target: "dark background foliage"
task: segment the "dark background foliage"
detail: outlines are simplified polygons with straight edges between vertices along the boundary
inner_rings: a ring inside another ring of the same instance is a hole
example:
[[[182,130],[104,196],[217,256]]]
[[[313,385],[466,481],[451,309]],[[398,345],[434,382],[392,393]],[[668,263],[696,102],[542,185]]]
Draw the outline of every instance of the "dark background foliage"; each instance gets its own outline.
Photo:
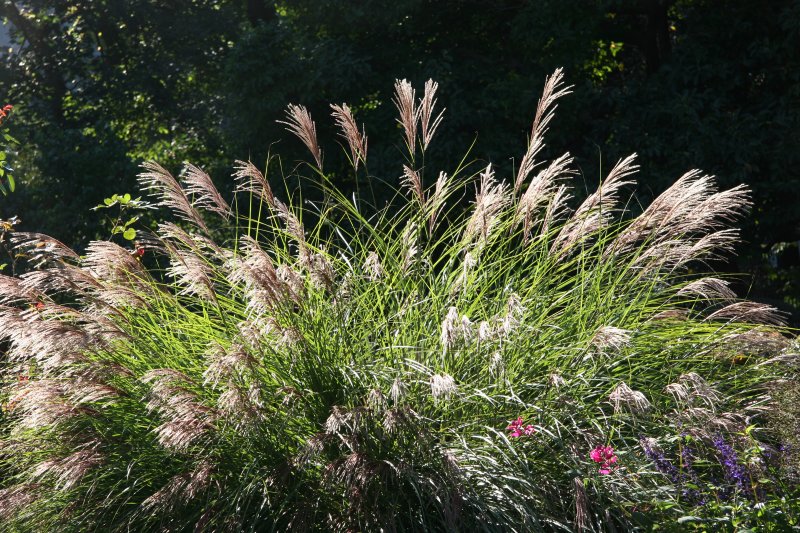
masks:
[[[300,144],[276,124],[288,102],[306,105],[316,120],[324,150],[326,172],[344,189],[372,185],[379,199],[398,183],[402,143],[391,98],[394,79],[407,77],[420,90],[429,77],[439,82],[439,105],[449,109],[425,162],[427,180],[454,168],[474,142],[470,156],[490,161],[507,177],[522,154],[544,76],[563,65],[576,93],[562,101],[549,138],[552,153],[572,151],[589,190],[618,158],[636,150],[640,155],[642,203],[661,191],[685,171],[697,167],[716,175],[725,188],[745,182],[754,190],[755,207],[737,258],[721,268],[745,274],[741,291],[790,311],[800,308],[800,209],[796,209],[800,186],[800,1],[715,0],[593,0],[588,2],[441,0],[303,0],[281,1],[142,0],[4,1],[0,6],[13,42],[1,55],[0,82],[1,101],[16,104],[11,131],[21,142],[14,162],[18,191],[0,200],[0,219],[19,214],[23,229],[42,230],[78,248],[105,231],[92,207],[113,193],[133,191],[137,163],[152,158],[175,170],[185,159],[208,168],[223,189],[229,185],[229,164],[238,157],[264,163],[268,152],[280,153],[287,174],[296,160],[306,157]],[[329,116],[329,103],[348,103],[369,134],[369,178],[349,174]]]

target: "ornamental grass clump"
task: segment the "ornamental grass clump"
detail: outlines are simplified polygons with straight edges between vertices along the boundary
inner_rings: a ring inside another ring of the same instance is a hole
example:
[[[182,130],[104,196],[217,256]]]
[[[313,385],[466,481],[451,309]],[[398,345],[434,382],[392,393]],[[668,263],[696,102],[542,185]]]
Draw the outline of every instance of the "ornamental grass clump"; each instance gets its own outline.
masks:
[[[428,83],[419,102],[408,81],[397,82],[395,100],[408,156],[397,197],[383,209],[370,212],[359,199],[327,186],[322,201],[303,204],[273,191],[265,173],[251,162],[236,162],[234,198],[224,198],[201,169],[190,165],[179,179],[156,163],[145,163],[139,182],[180,220],[165,222],[132,251],[110,241],[93,242],[82,256],[44,234],[16,233],[12,241],[36,268],[18,277],[0,276],[0,335],[8,347],[4,360],[0,519],[8,531],[396,531],[415,530],[560,531],[673,523],[700,501],[681,497],[685,482],[665,487],[651,448],[643,453],[640,437],[667,438],[679,427],[709,451],[747,431],[748,439],[767,442],[772,437],[759,429],[772,384],[795,355],[779,332],[782,317],[771,307],[738,299],[724,279],[696,274],[699,265],[730,251],[738,235],[730,226],[750,205],[744,186],[719,192],[712,177],[690,170],[634,219],[626,216],[626,199],[636,167],[633,155],[618,162],[593,194],[572,208],[570,155],[547,162],[539,159],[558,98],[568,93],[559,70],[548,78],[519,170],[506,181],[489,165],[479,169],[460,165],[431,178],[419,164],[443,116],[435,108],[436,83]],[[324,183],[323,156],[313,120],[302,106],[290,106],[286,122],[312,152],[311,175]],[[332,107],[355,172],[366,167],[368,141],[346,105]],[[789,490],[774,485],[759,493],[766,506],[786,498]],[[766,337],[780,340],[771,352],[742,349]]]

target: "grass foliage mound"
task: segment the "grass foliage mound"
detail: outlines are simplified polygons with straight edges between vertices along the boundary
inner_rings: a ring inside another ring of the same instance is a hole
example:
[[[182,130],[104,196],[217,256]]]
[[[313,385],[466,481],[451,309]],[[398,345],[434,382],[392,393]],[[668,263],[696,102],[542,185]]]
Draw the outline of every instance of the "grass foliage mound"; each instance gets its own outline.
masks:
[[[0,276],[0,336],[5,340],[0,511],[5,531],[402,531],[409,530],[562,531],[685,525],[786,527],[798,520],[779,442],[764,428],[775,380],[790,371],[795,346],[780,334],[774,308],[736,298],[726,280],[697,274],[703,262],[729,252],[738,235],[730,226],[749,206],[746,188],[718,191],[712,178],[691,170],[636,217],[626,216],[625,202],[635,169],[634,156],[618,162],[595,192],[571,209],[571,156],[539,161],[557,98],[568,92],[559,70],[547,82],[517,175],[503,181],[490,167],[457,166],[435,176],[424,175],[421,161],[439,122],[432,81],[419,101],[407,81],[397,82],[396,103],[408,156],[396,202],[377,211],[328,187],[319,203],[274,194],[265,175],[253,163],[237,162],[234,210],[202,170],[189,165],[179,181],[155,163],[145,164],[141,185],[179,216],[180,223],[164,223],[134,251],[107,241],[93,242],[82,256],[41,234],[15,234],[17,247],[36,268],[18,277]],[[346,105],[332,108],[355,172],[366,172],[367,141]],[[314,125],[304,108],[290,105],[286,123],[312,151],[311,178],[326,182]]]

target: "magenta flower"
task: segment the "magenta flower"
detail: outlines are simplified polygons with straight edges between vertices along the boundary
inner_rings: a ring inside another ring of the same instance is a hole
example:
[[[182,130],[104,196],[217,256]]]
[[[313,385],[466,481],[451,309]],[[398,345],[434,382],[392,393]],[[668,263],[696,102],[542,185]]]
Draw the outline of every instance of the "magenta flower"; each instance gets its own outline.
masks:
[[[591,459],[596,463],[600,463],[599,473],[602,475],[610,474],[615,465],[618,461],[618,457],[614,453],[614,449],[610,446],[602,446],[602,445],[594,448],[589,454]]]
[[[533,425],[529,424],[525,425],[522,417],[518,417],[518,418],[510,423],[506,428],[509,432],[509,436],[514,437],[529,436],[535,433],[536,431]]]

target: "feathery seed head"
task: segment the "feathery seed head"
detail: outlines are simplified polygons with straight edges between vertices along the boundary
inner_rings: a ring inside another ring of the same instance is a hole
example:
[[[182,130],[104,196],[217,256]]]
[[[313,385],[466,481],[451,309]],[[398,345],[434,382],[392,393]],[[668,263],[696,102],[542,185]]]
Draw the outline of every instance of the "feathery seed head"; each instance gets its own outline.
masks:
[[[500,215],[510,202],[507,185],[496,180],[490,163],[480,176],[480,189],[477,191],[474,210],[466,225],[463,238],[467,245],[481,245],[486,243],[491,232],[499,221]]]
[[[517,295],[512,293],[509,297],[506,306],[506,313],[501,320],[501,328],[504,335],[509,336],[520,324],[525,312],[525,309]]]
[[[399,117],[398,121],[404,130],[405,140],[409,153],[413,155],[415,151],[417,134],[417,130],[420,113],[420,109],[416,107],[415,92],[410,82],[405,79],[395,81],[395,92],[393,101],[399,113]]]
[[[402,236],[403,264],[402,262],[401,270],[405,273],[414,265],[417,259],[418,250],[418,226],[414,221],[409,221],[404,229]]]
[[[400,181],[401,185],[407,189],[410,192],[412,197],[421,205],[425,205],[425,195],[421,177],[418,171],[414,170],[407,165],[403,165],[404,173]]]
[[[93,241],[88,245],[86,255],[82,262],[82,267],[99,280],[113,284],[139,289],[143,291],[152,291],[152,278],[144,268],[127,250],[116,244],[106,241]]]
[[[304,106],[300,105],[289,104],[286,111],[287,120],[278,122],[287,126],[287,130],[299,138],[311,153],[316,163],[318,169],[322,169],[322,152],[319,146],[317,136],[315,125],[308,111]]]
[[[480,342],[485,342],[494,339],[496,333],[494,329],[488,321],[484,320],[479,323],[478,328],[477,337]]]
[[[367,149],[367,138],[363,131],[359,131],[350,109],[346,104],[339,105],[331,104],[332,113],[337,125],[341,130],[340,135],[347,141],[350,152],[351,161],[356,171],[360,162],[366,163]]]
[[[77,260],[81,258],[76,252],[61,242],[49,236],[40,233],[24,232],[15,232],[10,235],[10,240],[15,249],[29,258],[29,261],[38,268],[47,264],[60,263],[66,259]]]
[[[250,399],[249,391],[243,389],[231,381],[222,387],[221,392],[217,400],[217,406],[221,415],[225,416],[237,429],[241,430],[259,418],[259,413],[255,406],[251,404]]]
[[[505,364],[501,352],[498,351],[493,353],[490,359],[489,371],[492,376],[496,377],[502,375],[505,369]]]
[[[312,284],[321,290],[332,291],[335,283],[335,273],[332,265],[326,256],[321,253],[316,253],[309,256],[308,268],[309,276]]]
[[[33,469],[32,476],[35,479],[39,479],[49,476],[54,478],[55,484],[57,490],[68,490],[74,486],[88,473],[102,464],[103,458],[101,454],[96,450],[91,448],[77,451],[63,458],[50,460],[40,463],[37,467]]]
[[[718,300],[727,301],[734,300],[737,296],[729,287],[729,282],[713,277],[705,277],[689,283],[682,288],[677,292],[677,296],[690,297],[700,297],[709,301],[714,301]]]
[[[328,435],[339,434],[351,417],[351,414],[339,406],[333,406],[331,413],[325,423],[325,430]]]
[[[460,316],[456,307],[450,307],[446,316],[441,325],[441,341],[443,348],[443,352],[446,353],[452,349],[459,343],[467,343],[473,338],[472,322],[465,316]]]
[[[177,249],[164,241],[170,256],[170,265],[165,274],[174,279],[177,286],[181,287],[179,295],[194,295],[212,302],[216,300],[216,291],[212,279],[212,271],[206,260],[189,251]]]
[[[562,387],[566,384],[566,380],[559,373],[555,372],[551,373],[548,379],[549,385],[554,388],[558,388]]]
[[[120,390],[110,385],[91,378],[72,378],[72,380],[65,385],[65,391],[69,399],[75,406],[79,406],[87,404],[93,404],[115,399],[120,396]]]
[[[295,240],[299,248],[300,259],[301,263],[308,260],[308,256],[310,252],[307,245],[305,235],[305,230],[303,225],[293,211],[283,203],[274,198],[274,207],[279,217],[284,221],[286,233]]]
[[[619,235],[608,249],[607,253],[631,252],[644,241],[651,247],[662,247],[661,254],[669,252],[664,243],[673,243],[677,246],[687,248],[687,252],[679,254],[674,266],[679,266],[693,259],[705,258],[710,254],[728,250],[737,237],[737,232],[722,228],[746,211],[750,204],[748,191],[743,185],[719,194],[711,176],[703,175],[699,170],[692,170],[685,174],[655,200]]]
[[[394,405],[398,405],[399,401],[404,398],[407,393],[407,385],[399,378],[395,378],[390,389],[389,393],[389,397],[391,398]]]
[[[531,135],[526,153],[521,160],[514,186],[514,194],[518,193],[527,177],[537,165],[535,159],[544,146],[544,136],[547,131],[549,122],[553,119],[557,100],[561,97],[570,93],[571,86],[563,87],[563,69],[557,68],[552,75],[546,78],[542,96],[539,100],[531,131]]]
[[[631,389],[626,383],[620,382],[616,388],[612,392],[609,396],[609,399],[614,406],[614,412],[620,412],[623,407],[628,409],[633,413],[640,413],[648,411],[651,407],[650,403],[642,392]]]
[[[203,384],[209,384],[213,387],[217,387],[223,381],[232,379],[237,380],[247,377],[256,365],[258,361],[253,357],[240,345],[233,345],[227,349],[216,343],[210,347],[207,354],[208,365],[203,374],[204,379]]]
[[[442,398],[448,399],[456,392],[457,388],[455,381],[449,374],[444,373],[440,374],[434,374],[430,379],[432,396],[433,396],[435,400]]]
[[[425,84],[424,91],[424,95],[420,103],[419,113],[422,138],[422,151],[426,150],[435,132],[443,118],[444,108],[434,119],[434,108],[436,104],[435,94],[439,85],[430,78]]]
[[[633,163],[637,155],[633,154],[619,161],[612,169],[608,176],[600,185],[596,191],[587,197],[561,229],[554,242],[552,249],[561,255],[568,252],[577,244],[585,241],[606,227],[617,211],[617,205],[619,201],[619,193],[621,188],[635,182],[623,179],[636,172],[638,166]]]
[[[193,223],[207,233],[208,229],[198,212],[192,205],[181,186],[171,173],[155,162],[144,162],[141,167],[145,170],[138,175],[138,180],[143,190],[152,191],[154,195],[160,198],[159,204],[172,210],[180,217],[189,222]]]
[[[411,426],[411,422],[416,413],[407,408],[398,408],[396,407],[385,410],[382,424],[388,433],[395,433],[403,428]]]
[[[374,388],[368,394],[366,403],[369,408],[375,410],[383,410],[386,406],[386,399],[380,389]]]
[[[160,489],[144,500],[141,505],[141,510],[149,512],[164,512],[194,500],[204,493],[211,487],[213,480],[214,466],[209,462],[204,460],[195,465],[195,468],[190,471],[175,475]]]
[[[248,309],[256,315],[260,315],[288,300],[298,301],[301,293],[282,277],[289,277],[289,272],[274,268],[272,259],[260,246],[256,240],[248,236],[244,236],[239,240],[241,256],[232,258],[229,262],[228,280],[234,285],[243,284],[245,289],[245,297]]]
[[[530,238],[532,229],[537,223],[537,215],[543,208],[547,207],[544,216],[541,220],[548,223],[542,226],[546,226],[563,210],[563,204],[566,197],[566,187],[557,182],[575,173],[567,167],[575,160],[567,153],[553,161],[544,169],[536,175],[518,201],[515,211],[515,221],[523,224],[523,234],[526,241]]]
[[[28,380],[25,385],[9,400],[9,404],[18,416],[17,423],[20,429],[30,429],[47,427],[70,419],[78,415],[79,411],[67,401],[63,385],[60,381],[51,379]]]
[[[730,322],[738,322],[762,324],[781,326],[785,324],[785,319],[775,307],[765,304],[745,301],[730,304],[714,312],[706,317],[706,321],[726,319]]]
[[[150,411],[160,413],[164,422],[154,430],[160,444],[166,448],[178,451],[184,451],[208,434],[213,427],[215,413],[210,409],[199,402],[197,396],[186,387],[195,382],[183,373],[172,369],[165,368],[148,371],[140,380],[145,383],[151,383],[151,398],[147,406]]]
[[[380,258],[376,252],[371,251],[366,258],[363,268],[366,274],[366,278],[370,281],[374,282],[380,279],[383,275],[383,269]]]
[[[41,292],[37,291],[34,286],[24,284],[21,279],[7,276],[0,274],[0,305],[9,305],[37,301],[41,301],[44,296]]]
[[[252,162],[248,162],[237,160],[234,165],[235,171],[233,175],[236,185],[235,192],[246,192],[254,194],[258,196],[271,207],[273,207],[275,198],[272,190],[267,179],[264,175]]]
[[[186,183],[185,194],[189,195],[194,195],[194,206],[200,207],[217,214],[227,221],[231,213],[230,208],[215,186],[210,176],[200,168],[186,162],[183,173],[183,181]]]
[[[624,329],[611,326],[601,326],[595,333],[590,341],[591,345],[601,350],[604,350],[609,348],[618,351],[630,344],[630,332]]]
[[[26,483],[11,486],[7,488],[0,490],[0,520],[9,520],[21,510],[34,503],[40,496],[39,494],[41,485],[36,483]]]
[[[708,383],[705,379],[695,372],[690,372],[679,376],[679,383],[683,385],[688,392],[688,396],[692,400],[698,399],[712,408],[720,402],[721,397],[717,391],[712,387]]]
[[[288,265],[281,265],[277,267],[276,272],[279,280],[283,282],[288,287],[291,292],[293,299],[299,301],[305,292],[305,282],[302,275]]]
[[[448,189],[449,179],[446,173],[440,172],[434,187],[433,193],[429,195],[425,205],[428,216],[428,228],[429,232],[433,232],[437,219],[441,211],[445,204],[446,198],[449,193]]]
[[[683,384],[679,383],[671,383],[664,388],[665,392],[671,394],[675,402],[680,405],[684,404],[689,401],[689,391]]]
[[[470,274],[478,264],[478,256],[477,251],[465,251],[463,260],[461,272],[458,278],[454,282],[451,290],[452,294],[458,291],[467,287]]]

